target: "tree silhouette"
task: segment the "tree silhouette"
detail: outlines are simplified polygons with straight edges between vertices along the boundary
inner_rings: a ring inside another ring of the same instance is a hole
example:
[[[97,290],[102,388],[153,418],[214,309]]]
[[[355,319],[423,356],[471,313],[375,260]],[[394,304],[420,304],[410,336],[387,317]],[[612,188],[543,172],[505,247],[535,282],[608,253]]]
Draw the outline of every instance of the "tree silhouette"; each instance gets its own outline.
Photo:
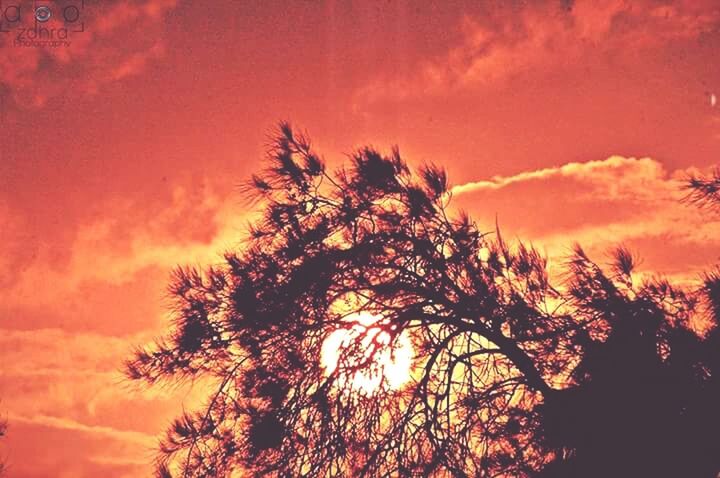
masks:
[[[540,476],[557,478],[564,477],[716,477],[720,468],[720,380],[720,335],[716,327],[720,301],[720,277],[715,273],[707,275],[701,294],[686,294],[661,281],[633,287],[629,270],[630,262],[617,266],[615,278],[610,278],[596,269],[579,250],[572,264],[574,278],[570,292],[575,298],[573,314],[594,317],[608,326],[605,336],[585,344],[582,360],[571,376],[571,386],[557,392],[537,408],[542,417],[542,434],[547,445],[554,447],[556,459],[544,469]],[[697,329],[705,329],[705,335],[699,334]]]
[[[694,175],[689,178],[687,188],[690,192],[687,197],[690,201],[702,206],[708,206],[716,208],[720,205],[720,168],[714,170],[710,176],[706,177]]]
[[[608,277],[588,261],[579,249],[571,265],[573,278],[570,293],[575,298],[573,313],[597,316],[610,326],[606,338],[586,346],[582,360],[572,375],[573,386],[564,389],[538,408],[543,418],[543,430],[546,444],[554,444],[556,459],[541,472],[542,477],[604,477],[608,476],[695,477],[716,477],[720,471],[720,334],[717,325],[720,320],[720,273],[716,270],[707,274],[699,291],[688,293],[673,288],[667,282],[657,281],[634,286],[632,278],[633,257],[622,249],[617,256],[613,277]],[[717,207],[720,203],[720,174],[716,171],[709,177],[692,176],[688,181],[688,201],[703,207]]]
[[[0,438],[2,438],[5,436],[7,429],[7,422],[3,420],[0,420]],[[5,468],[5,464],[4,463],[0,461],[0,476],[4,475]]]
[[[240,470],[258,476],[536,476],[568,476],[593,464],[602,452],[615,451],[611,443],[596,444],[583,427],[590,426],[613,442],[626,426],[642,432],[663,409],[684,410],[681,400],[693,400],[694,415],[676,420],[690,435],[710,428],[705,400],[713,400],[717,354],[713,332],[704,338],[692,331],[697,299],[661,281],[633,285],[631,256],[620,248],[611,274],[606,274],[578,248],[570,261],[568,287],[555,288],[549,282],[544,258],[530,246],[508,246],[499,233],[485,234],[464,214],[451,218],[447,209],[451,196],[445,171],[430,165],[413,174],[396,149],[386,156],[371,148],[361,148],[351,155],[351,166],[331,174],[305,137],[283,123],[270,148],[269,167],[249,184],[265,209],[240,252],[226,252],[224,265],[206,269],[178,268],[169,289],[176,301],[173,328],[166,338],[140,351],[126,364],[129,377],[150,382],[213,377],[217,383],[204,408],[176,419],[161,445],[158,476],[228,476]],[[402,386],[393,383],[386,371],[387,359],[400,355],[403,340],[412,342],[412,367]],[[340,330],[348,331],[331,366],[321,360],[328,337]],[[693,449],[678,436],[684,454],[675,461],[704,456],[707,470],[717,465],[704,449]],[[667,388],[671,393],[645,415],[635,417],[634,410],[644,410],[642,401]],[[634,379],[648,375],[653,389],[647,389]],[[357,387],[357,376],[373,382],[373,387]],[[696,387],[686,397],[678,387]],[[638,422],[628,425],[621,420],[628,415]]]

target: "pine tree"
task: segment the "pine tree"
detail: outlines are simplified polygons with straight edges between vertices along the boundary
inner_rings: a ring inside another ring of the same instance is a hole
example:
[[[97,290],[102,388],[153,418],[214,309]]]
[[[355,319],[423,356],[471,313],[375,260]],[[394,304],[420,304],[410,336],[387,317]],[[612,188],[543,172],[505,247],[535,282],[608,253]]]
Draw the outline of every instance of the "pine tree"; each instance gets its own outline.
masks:
[[[169,288],[176,301],[173,325],[165,338],[135,354],[126,366],[129,377],[150,382],[214,377],[216,385],[203,409],[178,417],[161,445],[157,476],[217,477],[243,472],[259,476],[539,476],[577,476],[566,470],[584,470],[614,444],[599,444],[589,435],[614,433],[618,444],[658,429],[653,420],[666,410],[677,412],[668,426],[687,427],[672,443],[684,446],[674,463],[693,458],[717,472],[716,446],[691,451],[682,438],[708,429],[716,418],[703,415],[716,392],[718,349],[715,331],[703,336],[694,329],[701,296],[680,290],[661,280],[635,285],[632,276],[632,256],[619,248],[612,271],[604,272],[578,247],[568,266],[569,283],[551,286],[543,256],[525,244],[508,245],[498,231],[482,231],[466,214],[450,215],[451,192],[446,172],[430,164],[413,173],[395,148],[387,156],[370,147],[353,152],[349,166],[331,173],[305,136],[282,123],[269,153],[269,166],[248,184],[264,213],[239,251],[227,252],[224,265],[201,270],[179,267]],[[388,360],[401,354],[404,340],[412,344],[412,367],[403,384],[394,384],[385,370]],[[321,360],[326,339],[338,330],[348,331],[331,368]],[[718,311],[716,275],[707,281],[705,305]],[[671,392],[640,416],[648,397]],[[358,376],[374,383],[372,387],[357,387]],[[713,327],[717,313],[705,315]],[[635,416],[635,422],[622,424],[625,416]]]

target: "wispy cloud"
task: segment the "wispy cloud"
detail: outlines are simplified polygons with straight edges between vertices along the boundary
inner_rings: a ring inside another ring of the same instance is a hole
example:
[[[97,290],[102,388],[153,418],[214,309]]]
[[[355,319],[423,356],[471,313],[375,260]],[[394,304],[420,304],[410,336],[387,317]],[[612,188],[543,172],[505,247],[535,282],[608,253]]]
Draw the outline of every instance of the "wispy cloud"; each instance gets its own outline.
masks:
[[[36,425],[63,430],[67,430],[90,434],[104,438],[137,444],[151,448],[156,444],[157,440],[155,436],[132,431],[120,430],[111,427],[101,426],[91,426],[62,417],[43,415],[36,415],[28,417],[15,414],[11,412],[8,416],[9,422],[22,423]]]
[[[5,315],[5,325],[25,329],[49,327],[59,323],[74,330],[133,333],[156,324],[163,314],[165,291],[169,271],[180,264],[213,264],[221,261],[223,252],[236,246],[247,229],[248,215],[234,195],[227,197],[215,191],[212,184],[199,181],[193,188],[176,186],[169,197],[153,204],[136,199],[120,198],[109,199],[98,205],[98,214],[77,225],[75,231],[63,245],[39,237],[31,241],[22,234],[22,212],[6,208],[0,211],[0,221],[16,226],[0,233],[9,240],[0,243],[0,256],[15,259],[0,261],[0,266],[9,280],[0,290],[0,314]],[[135,302],[132,310],[123,310],[110,304],[130,298]],[[59,247],[66,256],[59,260],[53,256]],[[100,314],[103,320],[94,320]]]
[[[131,345],[148,341],[152,334],[148,333],[121,338],[94,333],[65,331],[57,328],[27,331],[0,329],[0,356],[3,366],[0,370],[0,416],[8,420],[9,434],[0,444],[0,455],[8,462],[10,476],[47,476],[47,470],[66,470],[69,477],[114,476],[144,476],[148,473],[157,442],[157,435],[180,410],[182,405],[193,409],[204,394],[200,382],[194,387],[171,387],[148,390],[128,382],[121,374],[122,362],[130,355]]]
[[[588,55],[599,55],[612,51],[616,61],[667,43],[697,38],[701,34],[716,30],[720,24],[720,7],[717,2],[697,1],[660,2],[653,0],[630,2],[622,0],[609,0],[596,2],[585,1],[571,2],[529,2],[510,8],[501,2],[502,8],[488,6],[481,15],[465,16],[459,26],[463,40],[442,57],[427,61],[419,68],[401,77],[380,77],[357,92],[356,105],[384,99],[402,99],[422,95],[446,94],[459,88],[501,81],[513,75],[524,74],[536,68],[555,69],[570,65]]]
[[[681,275],[686,279],[699,278],[699,271],[716,262],[720,245],[720,217],[707,211],[701,211],[683,201],[685,179],[697,169],[691,168],[669,172],[656,159],[613,156],[607,159],[567,164],[461,184],[452,189],[456,205],[469,211],[483,224],[491,223],[497,217],[501,227],[522,240],[528,240],[542,247],[556,260],[561,260],[575,241],[602,258],[608,249],[621,243],[629,244],[641,257],[649,258],[643,265],[645,271]]]
[[[119,430],[111,427],[91,426],[62,417],[38,414],[30,416],[8,413],[9,432],[0,445],[9,476],[26,477],[55,476],[62,478],[81,478],[99,476],[118,478],[148,476],[155,438],[141,433]]]
[[[665,177],[665,171],[660,163],[650,158],[627,158],[620,156],[613,156],[604,160],[595,160],[582,163],[574,162],[555,167],[523,172],[510,176],[495,176],[489,180],[483,180],[454,186],[451,191],[456,195],[477,191],[499,189],[514,184],[531,181],[548,180],[554,178],[573,178],[595,184],[601,184],[608,187],[607,193],[616,196],[621,193],[646,194],[653,196],[655,191],[648,191],[647,185],[658,186],[656,179]],[[669,186],[673,187],[678,185],[661,183],[663,187]],[[646,184],[636,184],[639,177],[641,182]],[[649,181],[642,181],[643,177]],[[634,188],[630,186],[641,186]]]

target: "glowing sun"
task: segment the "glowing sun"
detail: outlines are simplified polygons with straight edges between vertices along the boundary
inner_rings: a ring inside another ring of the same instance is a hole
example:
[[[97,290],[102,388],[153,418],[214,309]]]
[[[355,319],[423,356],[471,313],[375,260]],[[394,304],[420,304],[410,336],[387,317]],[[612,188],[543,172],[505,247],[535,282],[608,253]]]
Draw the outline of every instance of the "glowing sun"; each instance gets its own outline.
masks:
[[[321,363],[327,375],[332,374],[336,369],[343,351],[355,344],[359,344],[360,349],[365,351],[365,358],[370,357],[374,352],[372,363],[353,372],[349,385],[354,390],[369,395],[377,391],[381,384],[388,389],[398,389],[409,380],[413,351],[409,336],[404,332],[397,337],[392,347],[388,347],[391,339],[390,334],[375,325],[382,317],[373,315],[367,312],[360,312],[346,317],[347,327],[340,328],[329,334],[323,343],[321,353]],[[338,380],[341,386],[347,383],[348,377],[340,376]],[[358,364],[363,360],[357,359]]]

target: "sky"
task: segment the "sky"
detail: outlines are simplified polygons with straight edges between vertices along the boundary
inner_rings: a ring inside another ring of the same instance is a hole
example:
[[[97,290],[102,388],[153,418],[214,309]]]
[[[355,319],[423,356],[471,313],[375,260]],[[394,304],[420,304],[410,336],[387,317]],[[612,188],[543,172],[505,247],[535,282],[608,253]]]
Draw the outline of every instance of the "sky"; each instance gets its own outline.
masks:
[[[328,163],[339,167],[356,148],[369,144],[387,152],[395,144],[412,167],[432,162],[447,168],[453,186],[453,207],[468,211],[483,229],[493,231],[497,220],[506,238],[530,242],[550,257],[550,265],[558,270],[576,241],[602,264],[611,248],[624,243],[640,260],[640,272],[690,284],[719,258],[720,217],[682,202],[684,179],[717,166],[720,141],[720,4],[716,1],[420,1],[218,0],[210,2],[171,0],[1,0],[0,27],[0,413],[10,426],[0,448],[10,478],[147,477],[157,439],[173,417],[202,397],[202,385],[145,389],[122,378],[122,364],[134,348],[164,333],[169,319],[168,277],[174,266],[219,264],[223,251],[239,247],[253,209],[238,187],[261,167],[271,132],[281,119],[307,132]],[[52,12],[43,42],[33,39],[35,7],[46,5]]]

